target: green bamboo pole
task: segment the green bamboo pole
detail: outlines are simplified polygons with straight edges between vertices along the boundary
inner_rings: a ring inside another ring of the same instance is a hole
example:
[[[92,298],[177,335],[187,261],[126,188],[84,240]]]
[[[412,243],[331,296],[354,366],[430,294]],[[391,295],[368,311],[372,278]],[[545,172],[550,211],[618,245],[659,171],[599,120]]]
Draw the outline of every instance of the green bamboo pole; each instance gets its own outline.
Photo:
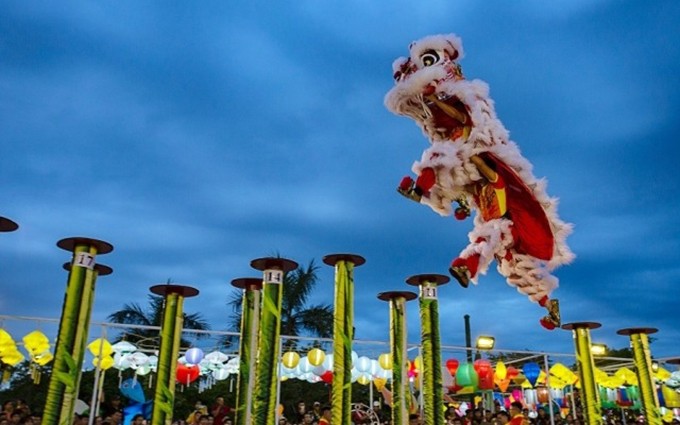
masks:
[[[15,222],[10,219],[3,217],[0,216],[0,232],[12,232],[18,229],[19,225]]]
[[[113,246],[106,242],[94,239],[77,237],[62,239],[56,245],[61,248],[73,252],[56,344],[55,351],[42,420],[42,425],[70,425],[73,420],[72,413],[77,396],[89,323],[89,312],[97,273],[95,261],[97,254],[105,254],[113,251]]]
[[[347,424],[351,423],[351,393],[352,345],[354,329],[354,279],[353,274],[355,266],[359,266],[365,263],[365,258],[352,254],[332,254],[324,257],[323,262],[328,265],[335,267],[334,315],[333,340],[333,377],[331,391],[331,423],[338,423]]]
[[[238,376],[235,421],[235,425],[249,425],[252,420],[252,396],[255,385],[255,372],[260,309],[261,300],[262,278],[240,278],[232,280],[232,285],[243,290],[241,324],[239,347],[239,372]]]
[[[193,287],[169,284],[151,286],[150,291],[165,298],[165,303],[160,334],[160,340],[153,407],[151,419],[151,425],[170,425],[173,418],[173,413],[177,362],[183,325],[183,305],[184,299],[198,295],[199,291]]]
[[[620,335],[625,335],[629,336],[633,352],[635,366],[638,379],[643,410],[646,419],[646,423],[652,425],[662,425],[662,420],[660,410],[660,406],[652,372],[652,365],[648,335],[656,333],[659,329],[651,328],[626,328],[616,332]]]
[[[445,425],[443,394],[443,385],[441,351],[440,325],[437,294],[439,286],[449,282],[449,277],[436,274],[423,274],[409,277],[406,281],[409,285],[418,286],[420,290],[419,305],[420,309],[423,370],[421,375],[423,380],[422,389],[424,417],[424,425]]]
[[[294,261],[276,257],[254,259],[251,263],[252,268],[263,271],[263,281],[262,308],[258,339],[258,349],[256,371],[256,382],[253,397],[253,412],[252,425],[276,425],[276,408],[278,377],[279,341],[280,337],[282,296],[284,279],[284,274],[298,267]]]
[[[406,425],[408,422],[408,408],[410,393],[408,386],[408,379],[407,375],[408,369],[407,339],[405,309],[406,311],[406,302],[414,299],[418,296],[413,292],[405,291],[392,291],[379,293],[378,298],[384,301],[388,301],[390,306],[390,342],[393,361],[392,388],[392,424],[397,425]]]
[[[595,368],[591,348],[590,330],[601,327],[601,323],[591,322],[578,322],[563,325],[562,328],[573,331],[575,346],[575,350],[579,373],[579,378],[581,386],[581,401],[585,422],[589,425],[603,425],[599,392],[595,381],[594,372]]]
[[[94,278],[87,282],[81,301],[78,323],[83,324],[89,324],[86,326],[80,326],[76,331],[75,341],[78,341],[74,348],[74,352],[73,356],[77,364],[83,365],[86,349],[89,330],[89,326],[94,299],[96,281],[99,276],[110,275],[114,271],[109,267],[102,264],[95,264],[94,269]],[[66,390],[64,394],[64,400],[60,414],[60,423],[68,425],[73,421],[73,416],[75,412],[75,404],[78,399],[80,381],[79,376],[73,391]],[[71,263],[64,263],[63,268],[70,272],[72,266]]]

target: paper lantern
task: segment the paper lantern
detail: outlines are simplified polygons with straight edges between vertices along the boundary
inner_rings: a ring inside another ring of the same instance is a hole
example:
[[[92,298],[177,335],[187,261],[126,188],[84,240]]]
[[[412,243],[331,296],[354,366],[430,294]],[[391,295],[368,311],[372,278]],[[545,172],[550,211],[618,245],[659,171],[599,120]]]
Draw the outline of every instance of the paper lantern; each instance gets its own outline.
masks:
[[[10,366],[15,366],[20,363],[25,359],[24,355],[15,348],[6,349],[3,353],[2,357],[2,361]]]
[[[550,395],[549,393],[549,389],[545,387],[541,387],[536,390],[537,401],[542,404],[545,404],[549,402]]]
[[[498,379],[502,380],[506,379],[507,375],[507,369],[503,361],[498,361],[496,365],[495,371],[495,375]]]
[[[416,372],[419,373],[423,371],[423,360],[421,355],[415,357],[413,364]]]
[[[495,382],[498,387],[501,391],[502,392],[506,392],[509,386],[511,380],[507,378],[500,380],[496,380]]]
[[[366,385],[370,384],[371,380],[369,375],[365,373],[361,373],[358,377],[356,382],[360,384],[361,385]]]
[[[333,378],[333,372],[331,371],[326,371],[321,377],[322,382],[326,383],[327,384],[332,384]]]
[[[22,339],[25,348],[29,353],[32,358],[45,352],[49,350],[49,340],[45,334],[41,332],[36,330],[31,332],[23,337]]]
[[[293,369],[298,365],[300,361],[300,357],[298,353],[291,351],[284,353],[282,357],[282,363],[286,368]]]
[[[562,364],[561,363],[557,363],[550,368],[550,374],[562,380],[568,384],[573,385],[578,379],[577,375],[571,370]]]
[[[489,360],[483,359],[479,359],[474,361],[473,366],[475,370],[479,376],[484,375],[490,370],[491,370],[491,364]]]
[[[333,353],[326,353],[322,366],[327,370],[332,370],[334,366],[334,358]]]
[[[311,373],[314,367],[309,361],[308,357],[304,355],[300,360],[298,367],[301,373]]]
[[[313,374],[320,377],[325,374],[326,370],[327,371],[323,366],[324,365],[320,365],[311,370]]]
[[[662,395],[665,402],[665,407],[669,408],[680,408],[680,393],[679,393],[665,385],[661,385],[661,391]]]
[[[111,356],[114,352],[111,344],[107,340],[103,338],[99,338],[94,340],[88,344],[87,348],[93,356],[107,356]]]
[[[176,378],[178,382],[184,385],[188,385],[192,382],[196,380],[200,375],[200,367],[196,366],[182,364],[178,364],[176,371]]]
[[[512,366],[506,368],[506,378],[512,380],[516,378],[520,373],[520,371],[514,367]]]
[[[325,354],[324,351],[318,348],[314,348],[310,350],[309,351],[307,355],[309,363],[314,366],[320,366],[323,362],[325,358]]]
[[[391,370],[392,368],[392,357],[390,353],[384,353],[379,355],[378,361],[381,367],[386,370]]]
[[[373,382],[375,386],[378,391],[382,391],[382,390],[385,386],[387,382],[387,379],[383,378],[375,378],[374,377]]]
[[[477,387],[478,383],[478,376],[476,371],[471,363],[462,363],[459,367],[456,373],[455,380],[456,378],[456,384],[462,387]]]
[[[478,373],[479,379],[478,386],[480,390],[493,390],[495,385],[494,380],[494,373],[493,369],[489,365],[488,369],[482,369],[482,373]]]
[[[35,363],[41,366],[44,366],[53,360],[54,357],[53,354],[48,351],[38,356],[37,356],[33,359]],[[111,365],[113,361],[112,357],[107,357],[111,360]]]
[[[117,343],[112,345],[112,348],[114,352],[119,353],[131,353],[137,350],[136,346],[126,341],[120,341]]]
[[[219,368],[212,371],[212,375],[214,379],[219,381],[227,379],[229,375],[229,372],[224,368]]]
[[[151,368],[150,368],[147,363],[136,368],[135,372],[137,375],[144,376],[151,372]]]
[[[451,358],[453,359],[450,359],[446,360],[446,367],[448,371],[452,377],[455,377],[457,370],[459,366],[459,361],[456,359]]]
[[[93,358],[92,362],[95,367],[98,367],[103,370],[107,370],[112,367],[114,366],[114,358],[109,355],[104,357],[101,360],[97,357]]]
[[[203,362],[207,361],[213,364],[221,364],[229,360],[229,356],[217,350],[214,351],[209,353],[204,356],[203,361]]]
[[[186,360],[186,363],[192,365],[198,365],[203,359],[204,355],[203,351],[199,348],[194,347],[187,350],[184,356]]]
[[[116,352],[114,355],[114,363],[113,367],[119,370],[124,370],[130,367],[130,362],[129,364],[128,358],[129,354],[125,354],[120,352]]]
[[[371,364],[371,359],[365,356],[360,356],[362,357],[359,357],[355,366],[358,371],[363,373],[367,373],[370,372]]]
[[[531,385],[533,387],[537,381],[541,371],[540,367],[537,363],[533,362],[529,362],[524,365],[522,369],[523,373],[527,380]]]

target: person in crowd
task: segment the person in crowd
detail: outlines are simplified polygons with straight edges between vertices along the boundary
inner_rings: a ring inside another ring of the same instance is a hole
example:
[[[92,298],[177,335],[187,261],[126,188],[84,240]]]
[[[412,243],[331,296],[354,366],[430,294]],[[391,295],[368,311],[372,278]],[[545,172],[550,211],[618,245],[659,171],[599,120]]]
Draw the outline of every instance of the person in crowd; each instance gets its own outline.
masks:
[[[223,424],[223,418],[232,413],[232,409],[225,405],[224,397],[220,396],[215,397],[215,401],[210,410],[210,412],[213,417],[216,424]]]
[[[195,403],[193,412],[188,416],[186,421],[188,425],[198,425],[202,415],[207,415],[207,407],[200,400]]]
[[[3,407],[1,416],[8,421],[10,420],[15,407],[13,402],[8,400],[3,405]]]
[[[530,422],[526,418],[523,412],[523,407],[521,403],[517,401],[511,403],[509,411],[510,413],[511,419],[509,423],[511,425],[530,425]]]
[[[504,425],[509,423],[510,421],[510,416],[508,412],[503,411],[496,413],[496,421],[495,423],[499,425]]]
[[[330,425],[331,423],[331,407],[327,405],[326,405],[321,408],[321,413],[322,413],[321,417],[319,421],[319,425]]]
[[[113,395],[109,399],[104,401],[100,407],[100,412],[103,418],[110,417],[116,412],[121,411],[123,407],[121,397],[118,395]]]
[[[311,412],[313,415],[314,419],[318,421],[320,419],[321,415],[321,404],[319,401],[315,401],[313,404],[312,410]]]
[[[134,425],[143,425],[145,424],[145,420],[143,415],[141,414],[136,414],[133,418],[131,424]]]
[[[310,425],[314,422],[315,418],[315,416],[312,411],[308,412],[307,412],[304,414],[302,422],[299,423],[305,425]]]
[[[307,411],[305,402],[303,400],[299,400],[296,406],[296,409],[295,414],[293,417],[295,421],[296,425],[302,423],[304,416]]]

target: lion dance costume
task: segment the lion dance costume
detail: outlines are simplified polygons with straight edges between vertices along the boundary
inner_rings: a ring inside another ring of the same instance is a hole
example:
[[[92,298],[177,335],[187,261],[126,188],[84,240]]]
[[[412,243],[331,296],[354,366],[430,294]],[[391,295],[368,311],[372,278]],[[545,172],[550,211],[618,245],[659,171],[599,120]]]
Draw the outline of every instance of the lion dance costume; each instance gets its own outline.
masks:
[[[469,216],[471,208],[477,211],[473,229],[469,234],[469,244],[451,264],[449,271],[464,288],[471,281],[476,284],[478,276],[486,273],[491,261],[496,260],[499,273],[520,292],[547,309],[548,314],[539,321],[547,330],[560,326],[559,301],[549,298],[559,281],[550,273],[558,266],[568,263],[575,257],[564,242],[572,227],[560,220],[557,214],[557,201],[545,193],[545,181],[534,178],[531,165],[523,156],[496,115],[487,84],[480,80],[465,80],[458,61],[463,57],[462,41],[453,34],[426,37],[409,45],[409,57],[398,58],[393,65],[395,85],[386,96],[385,103],[390,112],[415,119],[432,145],[423,152],[421,160],[414,163],[412,169],[418,178],[405,177],[397,189],[408,198],[427,205],[443,216],[453,215],[461,221]],[[453,211],[452,202],[457,202],[459,206]]]

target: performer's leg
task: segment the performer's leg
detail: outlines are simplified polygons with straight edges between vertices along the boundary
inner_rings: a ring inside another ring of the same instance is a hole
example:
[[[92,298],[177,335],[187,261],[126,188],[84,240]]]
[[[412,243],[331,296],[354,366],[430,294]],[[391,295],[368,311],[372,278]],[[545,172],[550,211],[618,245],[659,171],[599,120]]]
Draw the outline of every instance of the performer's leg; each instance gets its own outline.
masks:
[[[469,282],[477,283],[477,277],[479,273],[484,274],[494,257],[505,252],[508,245],[512,243],[512,238],[510,230],[512,224],[509,220],[503,219],[492,220],[488,222],[483,222],[478,217],[475,221],[475,227],[468,236],[471,243],[463,250],[457,258],[453,260],[449,269],[450,274],[465,288],[469,287]]]

